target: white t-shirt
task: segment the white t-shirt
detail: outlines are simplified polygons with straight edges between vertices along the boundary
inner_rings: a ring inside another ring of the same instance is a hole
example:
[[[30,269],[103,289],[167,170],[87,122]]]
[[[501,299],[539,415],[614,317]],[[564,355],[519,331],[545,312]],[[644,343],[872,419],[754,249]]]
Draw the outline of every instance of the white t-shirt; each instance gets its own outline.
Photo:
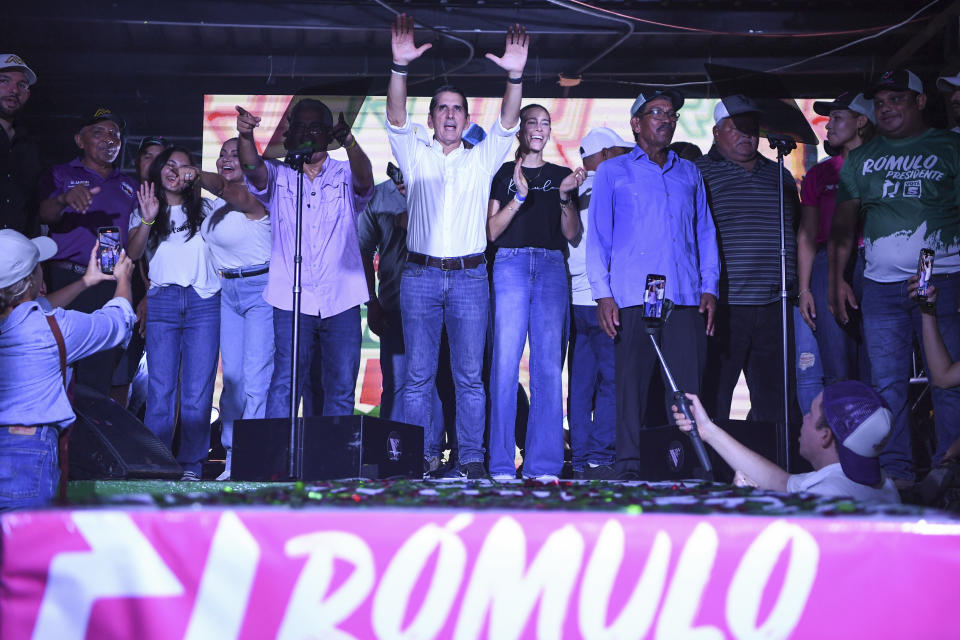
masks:
[[[586,242],[588,227],[588,211],[590,198],[595,171],[588,171],[585,179],[579,190],[579,199],[581,227],[582,231],[578,246],[569,245],[568,266],[571,280],[570,284],[573,305],[596,306],[586,272]]]
[[[219,280],[200,230],[190,238],[186,216],[181,205],[172,205],[170,209],[170,234],[151,251],[148,239],[146,255],[149,265],[149,275],[151,288],[168,285],[192,286],[201,298],[207,298],[217,293],[221,289]],[[138,208],[132,212],[130,219],[130,231],[142,224],[142,219]],[[210,200],[203,198],[203,216],[208,216],[213,211]]]
[[[889,504],[897,504],[901,503],[899,494],[892,480],[884,475],[880,488],[875,488],[858,483],[850,479],[844,474],[840,463],[833,463],[811,473],[790,475],[787,482],[787,491],[792,492],[808,492],[820,495],[834,497],[849,497],[864,503]]]
[[[228,211],[211,231],[210,225],[213,214],[226,204],[224,200],[217,198],[211,205],[211,214],[205,218],[201,227],[202,236],[206,243],[215,269],[232,269],[269,263],[271,252],[271,225],[269,215],[257,220],[251,220],[241,211]]]

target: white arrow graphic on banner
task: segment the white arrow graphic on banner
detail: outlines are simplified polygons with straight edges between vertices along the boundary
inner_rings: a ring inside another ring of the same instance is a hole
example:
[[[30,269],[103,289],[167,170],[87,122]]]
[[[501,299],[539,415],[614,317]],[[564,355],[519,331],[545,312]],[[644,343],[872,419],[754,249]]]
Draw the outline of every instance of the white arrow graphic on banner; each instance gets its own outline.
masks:
[[[51,561],[44,595],[33,634],[33,639],[84,640],[92,607],[96,599],[115,597],[160,597],[181,595],[185,589],[128,515],[122,513],[102,512],[78,512],[71,515],[72,520],[90,547],[91,551],[58,553]]]

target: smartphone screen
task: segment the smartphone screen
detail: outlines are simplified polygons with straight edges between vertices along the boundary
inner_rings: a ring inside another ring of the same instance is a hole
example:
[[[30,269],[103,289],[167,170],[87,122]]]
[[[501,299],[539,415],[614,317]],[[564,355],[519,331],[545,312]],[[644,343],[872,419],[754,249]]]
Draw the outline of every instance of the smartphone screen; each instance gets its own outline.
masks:
[[[644,301],[644,318],[662,318],[663,314],[663,305],[665,293],[665,276],[657,274],[648,274],[646,278]]]
[[[933,274],[934,251],[927,249],[921,249],[918,261],[918,267],[917,271],[918,281],[917,296],[921,298],[926,298],[927,292],[927,287]]]
[[[120,229],[117,227],[99,227],[98,232],[99,247],[98,254],[98,260],[101,271],[106,274],[112,274],[115,266],[119,258],[119,254],[121,249],[121,240]]]

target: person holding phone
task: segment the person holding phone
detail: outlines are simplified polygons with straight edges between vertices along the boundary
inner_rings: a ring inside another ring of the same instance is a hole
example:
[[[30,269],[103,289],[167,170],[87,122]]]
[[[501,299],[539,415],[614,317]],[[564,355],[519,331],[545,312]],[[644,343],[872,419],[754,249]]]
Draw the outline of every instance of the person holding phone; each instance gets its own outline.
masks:
[[[863,219],[865,271],[861,307],[873,384],[893,411],[893,433],[879,459],[885,470],[901,487],[914,484],[915,475],[908,397],[915,339],[921,339],[923,314],[908,298],[908,279],[917,274],[922,249],[935,252],[933,283],[937,290],[936,317],[946,347],[953,359],[960,357],[960,208],[960,137],[953,132],[930,128],[923,120],[927,99],[921,79],[905,68],[883,73],[864,95],[873,99],[878,135],[849,154],[841,170],[829,245],[832,306],[840,323],[849,321],[848,308],[859,306],[842,280],[842,269],[853,249],[857,220]],[[960,436],[960,388],[934,388],[931,395],[935,415],[937,444],[932,463],[935,467],[951,444]],[[929,367],[929,354],[922,350],[925,367]]]
[[[640,431],[647,409],[650,381],[659,363],[648,336],[644,313],[647,274],[664,275],[664,295],[676,305],[670,319],[654,333],[680,387],[695,392],[700,389],[708,335],[713,335],[720,267],[716,233],[702,178],[696,167],[669,149],[684,101],[680,94],[667,90],[641,93],[630,108],[630,123],[637,145],[627,153],[604,161],[597,169],[589,209],[589,232],[587,236],[587,270],[601,328],[615,341],[616,433],[616,472],[622,480],[640,479]],[[664,408],[669,409],[672,394],[664,396]]]
[[[497,247],[493,268],[493,358],[491,366],[490,475],[495,479],[515,478],[515,436],[519,364],[529,335],[530,348],[530,405],[523,464],[523,477],[556,480],[564,462],[562,383],[562,362],[566,344],[569,291],[564,254],[568,242],[575,241],[581,233],[576,194],[587,174],[581,167],[574,170],[544,161],[543,155],[551,133],[551,116],[545,108],[533,103],[520,110],[519,146],[514,162],[505,163],[494,176],[490,196],[487,225],[488,237]]]
[[[122,254],[114,271],[113,297],[100,309],[90,313],[44,307],[38,299],[43,287],[40,263],[57,253],[56,242],[46,237],[30,239],[13,230],[0,230],[0,372],[0,450],[5,453],[0,480],[0,509],[45,506],[55,498],[60,477],[58,461],[58,440],[62,432],[76,420],[65,386],[66,367],[100,350],[113,348],[123,343],[130,335],[135,318],[130,302],[130,276],[133,263]],[[72,285],[69,292],[74,293],[78,285]],[[50,302],[57,305],[52,293]]]
[[[215,211],[212,201],[201,197],[193,161],[188,150],[174,145],[163,151],[151,165],[148,181],[142,184],[138,192],[139,207],[131,215],[128,253],[132,259],[147,256],[150,276],[146,328],[148,387],[144,424],[168,447],[172,448],[178,399],[181,431],[177,460],[184,469],[183,480],[198,480],[209,449],[212,400],[219,349],[220,313],[220,282],[201,232],[203,221]]]

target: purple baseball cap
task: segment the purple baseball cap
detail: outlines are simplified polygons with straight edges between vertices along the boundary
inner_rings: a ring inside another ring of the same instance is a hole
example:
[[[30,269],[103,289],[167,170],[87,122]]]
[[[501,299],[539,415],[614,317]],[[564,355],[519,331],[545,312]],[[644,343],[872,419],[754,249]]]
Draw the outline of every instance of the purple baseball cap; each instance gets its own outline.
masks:
[[[853,481],[870,486],[879,484],[882,478],[881,467],[877,458],[891,433],[892,413],[883,398],[871,387],[859,381],[848,380],[831,384],[823,389],[822,408],[825,419],[837,440],[837,449],[840,463],[845,475]]]

